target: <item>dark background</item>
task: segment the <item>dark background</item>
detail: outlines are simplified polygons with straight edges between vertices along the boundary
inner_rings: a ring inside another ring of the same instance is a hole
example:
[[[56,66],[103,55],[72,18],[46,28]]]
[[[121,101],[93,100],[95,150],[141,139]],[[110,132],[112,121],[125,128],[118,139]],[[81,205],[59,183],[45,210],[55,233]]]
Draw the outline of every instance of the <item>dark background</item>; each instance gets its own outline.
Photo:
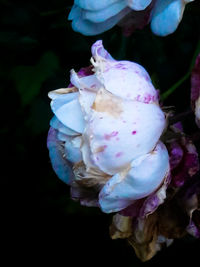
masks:
[[[1,232],[2,254],[5,258],[7,263],[11,260],[24,262],[28,265],[34,261],[39,264],[56,261],[56,266],[61,265],[61,259],[64,266],[78,266],[80,262],[84,266],[147,266],[157,266],[173,264],[198,264],[199,258],[199,241],[187,237],[182,240],[178,240],[169,248],[161,252],[149,262],[143,264],[137,259],[133,250],[124,240],[111,241],[109,234],[110,216],[102,213],[98,209],[83,207],[69,199],[69,187],[57,178],[51,167],[46,146],[46,140],[49,123],[52,114],[49,106],[48,91],[67,86],[69,82],[69,72],[72,67],[77,71],[82,67],[88,66],[91,55],[90,48],[93,42],[102,38],[105,48],[117,59],[125,59],[134,61],[143,65],[151,75],[154,85],[162,92],[167,90],[188,73],[197,44],[200,37],[200,1],[198,0],[188,5],[185,11],[183,19],[178,29],[174,34],[164,38],[158,37],[152,34],[148,25],[144,30],[136,31],[129,39],[122,36],[121,29],[117,26],[102,35],[91,37],[86,37],[72,31],[70,23],[67,19],[73,1],[61,0],[34,0],[24,1],[0,0],[0,81],[0,89],[1,127],[0,131],[1,177],[0,193],[1,199]],[[175,114],[186,111],[190,108],[190,79],[188,78],[163,103],[167,106],[174,106]],[[193,115],[184,121],[185,133],[190,134],[198,130],[194,123]]]

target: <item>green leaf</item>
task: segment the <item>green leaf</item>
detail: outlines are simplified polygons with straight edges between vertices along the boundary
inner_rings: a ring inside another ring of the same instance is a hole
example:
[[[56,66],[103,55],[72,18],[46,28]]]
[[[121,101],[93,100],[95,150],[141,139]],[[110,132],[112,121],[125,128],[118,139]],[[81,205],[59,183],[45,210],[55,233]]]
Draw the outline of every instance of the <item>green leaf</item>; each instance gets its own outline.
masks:
[[[34,66],[27,66],[21,65],[14,68],[11,74],[11,75],[15,82],[17,91],[19,92],[21,99],[22,105],[25,106],[29,104],[39,93],[42,85],[45,80],[52,75],[55,70],[59,68],[59,61],[57,57],[53,52],[49,51],[48,50],[41,58],[38,63]]]

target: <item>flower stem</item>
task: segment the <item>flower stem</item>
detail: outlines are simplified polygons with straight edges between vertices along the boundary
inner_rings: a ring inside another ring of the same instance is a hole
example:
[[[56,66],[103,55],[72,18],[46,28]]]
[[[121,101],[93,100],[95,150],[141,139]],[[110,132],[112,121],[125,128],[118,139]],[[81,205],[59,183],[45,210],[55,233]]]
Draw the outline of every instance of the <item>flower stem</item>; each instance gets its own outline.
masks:
[[[182,78],[173,85],[166,91],[162,94],[161,93],[161,98],[162,102],[164,100],[170,95],[180,86],[190,77],[193,67],[194,67],[196,58],[200,51],[200,40],[199,40],[196,47],[191,63],[188,71]]]

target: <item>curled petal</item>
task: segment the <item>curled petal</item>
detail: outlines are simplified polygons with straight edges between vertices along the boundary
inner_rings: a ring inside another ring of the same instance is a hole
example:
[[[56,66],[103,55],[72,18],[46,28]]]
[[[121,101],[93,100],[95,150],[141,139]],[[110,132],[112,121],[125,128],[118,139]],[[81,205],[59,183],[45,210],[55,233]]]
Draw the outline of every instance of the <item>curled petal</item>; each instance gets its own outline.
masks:
[[[123,216],[118,213],[117,214],[113,216],[113,220],[111,225],[110,228],[110,235],[112,239],[123,238],[127,238],[131,236],[132,234],[132,219],[131,217]]]
[[[51,119],[50,124],[50,126],[55,129],[59,131],[59,132],[69,136],[74,136],[78,135],[78,133],[65,126],[58,120],[56,116],[55,116]]]
[[[107,52],[108,51],[104,49],[103,45],[102,40],[99,40],[97,41],[92,45],[91,50],[92,55],[94,59],[98,61],[99,58],[107,60],[111,60],[115,61],[111,55]]]
[[[81,133],[83,132],[85,125],[85,124],[80,104],[78,100],[78,94],[77,92],[65,94],[57,95],[50,91],[49,96],[52,100],[51,105],[51,107],[54,113],[61,123],[68,128],[76,132]]]
[[[125,173],[119,173],[113,176],[105,185],[102,189],[99,196],[99,202],[102,210],[107,213],[114,212],[121,210],[125,208],[130,205],[133,201],[138,199],[143,198],[155,191],[161,184],[164,178],[167,174],[169,170],[168,155],[167,150],[163,144],[160,141],[153,152],[139,158],[132,162],[130,170]]]
[[[120,211],[120,214],[126,216],[130,216],[134,219],[139,218],[144,218],[156,211],[157,208],[165,201],[166,197],[166,192],[168,187],[171,180],[171,177],[169,173],[165,176],[165,177],[163,182],[161,186],[154,192],[145,198],[140,199],[133,202],[133,204],[132,204],[123,210]]]
[[[90,21],[83,18],[82,10],[81,9],[77,9],[76,12],[76,18],[72,20],[72,27],[74,31],[79,32],[87,36],[100,34],[110,29],[118,23],[124,16],[130,12],[130,9],[128,8],[124,8],[123,10],[114,16],[113,16],[105,21],[98,23],[94,23]]]
[[[60,179],[64,182],[68,184],[72,184],[71,183],[74,178],[74,175],[72,171],[72,168],[70,164],[63,155],[64,155],[63,143],[57,139],[57,131],[51,127],[48,134],[47,145],[47,146],[49,150],[49,154],[51,161],[52,166],[55,172]]]
[[[71,74],[71,83],[76,86],[79,90],[79,102],[81,106],[83,111],[84,111],[84,115],[88,115],[90,112],[98,90],[102,85],[100,83],[97,79],[95,75],[91,75],[79,78],[79,77],[72,69]],[[87,116],[85,116],[86,121],[87,120]]]
[[[152,14],[151,28],[153,32],[154,33],[161,36],[165,36],[174,32],[177,28],[182,18],[185,6],[187,2],[191,2],[192,1],[178,0],[164,0],[166,1],[161,0],[157,0]]]
[[[132,62],[126,61],[117,61],[112,58],[108,52],[104,49],[101,41],[97,41],[92,47],[92,55],[96,62],[93,62],[96,72],[96,77],[108,91],[115,95],[128,100],[134,100],[145,103],[158,103],[158,97],[157,92],[153,86],[151,82],[150,76],[144,68],[138,64]]]

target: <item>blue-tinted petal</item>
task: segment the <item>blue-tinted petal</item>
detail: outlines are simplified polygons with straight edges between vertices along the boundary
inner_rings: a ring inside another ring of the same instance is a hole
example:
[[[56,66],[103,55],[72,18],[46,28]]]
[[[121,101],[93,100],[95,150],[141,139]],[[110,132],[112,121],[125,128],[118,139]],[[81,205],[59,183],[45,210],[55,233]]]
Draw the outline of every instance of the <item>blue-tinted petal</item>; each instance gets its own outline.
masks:
[[[79,133],[76,132],[65,126],[58,120],[56,116],[54,116],[51,120],[50,122],[50,126],[57,130],[63,134],[71,136],[75,136],[79,134]]]
[[[79,17],[81,10],[81,8],[79,6],[75,5],[74,4],[68,16],[68,20],[72,20],[78,17]]]
[[[84,20],[82,17],[80,12],[80,16],[72,21],[72,27],[74,31],[79,32],[83,34],[88,36],[95,35],[102,33],[110,29],[114,26],[127,14],[131,11],[129,8],[126,8],[124,9],[116,15],[103,22],[99,23],[93,23],[87,20]]]
[[[83,18],[95,23],[99,23],[104,21],[117,14],[126,7],[126,4],[124,0],[119,2],[118,2],[111,5],[105,8],[98,11],[90,11],[84,10],[83,13]]]
[[[80,7],[86,10],[89,10],[94,11],[103,9],[114,3],[119,2],[121,2],[121,0],[96,0],[98,1],[92,0],[75,0],[74,3]]]
[[[153,152],[151,152],[138,158],[132,162],[130,170],[125,173],[118,173],[113,176],[105,185],[102,189],[99,195],[99,202],[102,210],[107,213],[114,212],[121,210],[127,207],[132,204],[135,200],[143,198],[149,195],[155,191],[161,184],[168,173],[169,169],[169,159],[167,150],[165,146],[160,142],[159,142]]]
[[[48,135],[47,142],[47,146],[49,150],[49,154],[52,166],[55,172],[60,179],[67,184],[71,184],[72,181],[74,177],[71,166],[70,166],[68,161],[63,157],[63,149],[61,145],[61,142],[58,141],[57,136],[57,132],[55,129],[51,128],[50,129]]]
[[[127,5],[132,9],[136,11],[144,10],[147,6],[149,6],[152,1],[153,0],[125,0],[127,1]]]
[[[77,98],[63,105],[58,109],[55,112],[56,117],[60,120],[62,124],[63,124],[67,127],[79,133],[83,133],[85,126],[85,122],[83,116],[83,115],[80,104]]]
[[[185,1],[181,0],[164,0],[166,1],[161,0],[157,0],[157,1],[153,10],[152,16],[151,27],[152,30],[156,35],[165,36],[174,32],[177,28],[182,18],[183,13],[185,6]]]

